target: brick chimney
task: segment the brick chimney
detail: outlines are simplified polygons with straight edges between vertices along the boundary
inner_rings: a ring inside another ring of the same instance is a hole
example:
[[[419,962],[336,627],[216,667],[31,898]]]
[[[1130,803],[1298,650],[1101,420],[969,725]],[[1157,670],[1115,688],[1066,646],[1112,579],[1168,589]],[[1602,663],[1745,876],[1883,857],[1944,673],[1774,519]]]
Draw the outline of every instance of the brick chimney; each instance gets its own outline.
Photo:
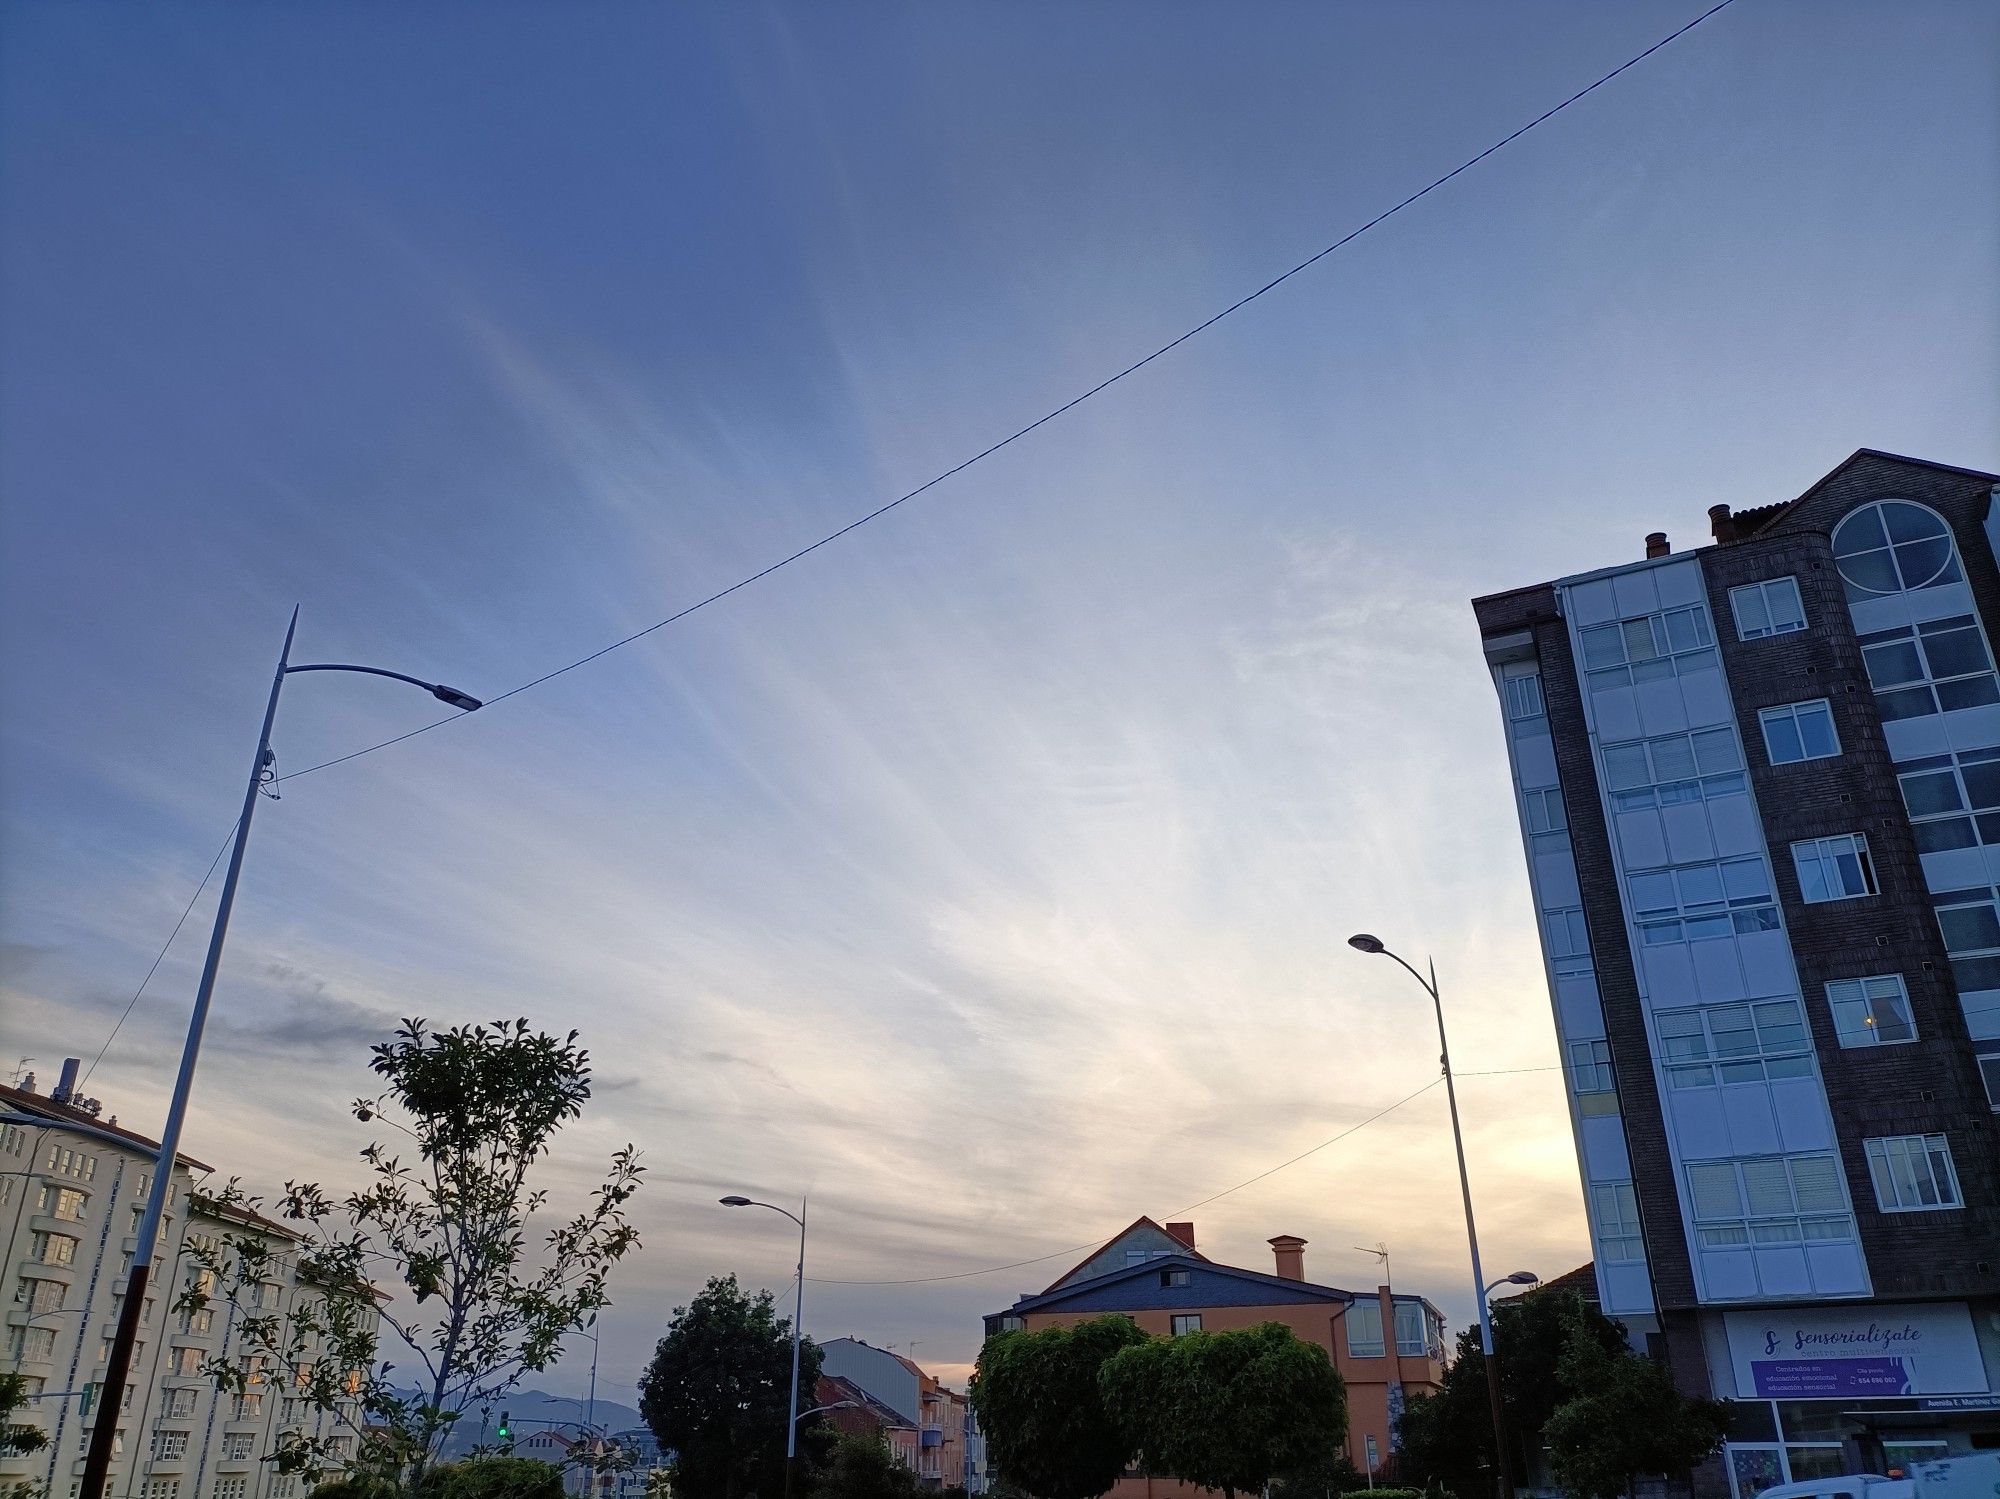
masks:
[[[1738,536],[1737,528],[1730,504],[1725,503],[1711,506],[1708,511],[1712,535],[1716,543],[1723,544],[1734,542]]]
[[[1163,1225],[1165,1232],[1192,1253],[1196,1249],[1194,1224],[1190,1222],[1170,1222]]]
[[[1652,559],[1665,556],[1670,554],[1671,548],[1667,534],[1663,532],[1653,532],[1645,536],[1645,558]]]
[[[1303,1282],[1303,1250],[1307,1241],[1293,1235],[1280,1235],[1268,1241],[1274,1253],[1276,1275],[1281,1278]]]

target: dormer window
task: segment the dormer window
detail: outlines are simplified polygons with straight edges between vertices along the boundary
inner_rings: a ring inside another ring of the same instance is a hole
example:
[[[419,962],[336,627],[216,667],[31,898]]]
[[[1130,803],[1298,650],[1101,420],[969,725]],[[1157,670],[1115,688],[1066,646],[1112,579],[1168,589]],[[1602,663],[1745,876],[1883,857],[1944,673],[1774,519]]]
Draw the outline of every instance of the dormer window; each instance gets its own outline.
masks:
[[[1190,1284],[1191,1279],[1189,1270],[1176,1268],[1159,1271],[1159,1283],[1161,1287],[1183,1287]]]

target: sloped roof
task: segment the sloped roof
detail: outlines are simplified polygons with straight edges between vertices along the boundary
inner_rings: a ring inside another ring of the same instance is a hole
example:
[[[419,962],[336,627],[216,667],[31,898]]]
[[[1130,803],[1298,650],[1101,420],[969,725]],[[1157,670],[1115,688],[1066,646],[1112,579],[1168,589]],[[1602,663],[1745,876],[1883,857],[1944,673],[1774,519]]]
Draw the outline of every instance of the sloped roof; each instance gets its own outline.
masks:
[[[1161,1256],[1143,1264],[1122,1267],[1069,1285],[1059,1284],[1047,1291],[1019,1299],[1006,1313],[1016,1315],[1057,1309],[1064,1303],[1087,1297],[1130,1280],[1155,1275],[1163,1269],[1177,1268],[1200,1269],[1205,1275],[1225,1278],[1277,1293],[1280,1300],[1295,1301],[1351,1302],[1356,1294],[1346,1290],[1220,1264],[1195,1253]]]
[[[159,1142],[101,1119],[96,1116],[41,1094],[10,1085],[0,1084],[0,1103],[42,1116],[57,1126],[66,1123],[82,1126],[77,1132],[98,1137],[111,1136],[149,1155],[157,1156]],[[203,1173],[212,1172],[215,1168],[190,1156],[177,1154],[177,1163]]]
[[[1192,1242],[1173,1232],[1168,1227],[1142,1214],[1131,1223],[1102,1243],[1046,1287],[1044,1294],[1052,1291],[1070,1277],[1076,1274],[1123,1239],[1142,1227],[1149,1227],[1173,1241],[1185,1245],[1186,1253],[1194,1259],[1204,1263],[1212,1263],[1195,1248]]]
[[[2000,476],[1987,472],[1865,447],[1860,448],[1821,477],[1795,498],[1735,512],[1732,516],[1739,538],[1747,538],[1768,530],[1858,463],[1871,460],[1904,465],[2000,483]]]

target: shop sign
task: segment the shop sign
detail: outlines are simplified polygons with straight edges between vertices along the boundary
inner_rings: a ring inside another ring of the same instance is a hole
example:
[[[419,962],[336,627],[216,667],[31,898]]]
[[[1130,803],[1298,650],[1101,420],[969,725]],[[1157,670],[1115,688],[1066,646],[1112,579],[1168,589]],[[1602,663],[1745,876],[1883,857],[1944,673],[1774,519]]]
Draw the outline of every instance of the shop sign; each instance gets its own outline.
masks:
[[[1963,1303],[1921,1304],[1865,1303],[1845,1308],[1778,1308],[1726,1312],[1725,1321],[1739,1395],[1770,1399],[1873,1398],[1991,1391],[1968,1310]]]

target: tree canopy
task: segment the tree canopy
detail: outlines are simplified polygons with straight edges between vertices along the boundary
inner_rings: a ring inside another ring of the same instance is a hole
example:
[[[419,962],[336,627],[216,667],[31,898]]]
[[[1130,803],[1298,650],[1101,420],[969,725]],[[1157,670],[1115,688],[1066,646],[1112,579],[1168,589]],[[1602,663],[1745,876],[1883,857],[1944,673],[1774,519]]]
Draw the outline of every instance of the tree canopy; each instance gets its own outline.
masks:
[[[1277,1476],[1330,1460],[1345,1440],[1347,1418],[1344,1385],[1325,1349],[1302,1339],[1281,1323],[1268,1322],[1243,1330],[1190,1333],[1131,1346],[1106,1361],[1100,1379],[1107,1408],[1137,1448],[1147,1470],[1233,1495],[1260,1491]]]
[[[662,1447],[676,1454],[675,1492],[682,1499],[732,1499],[753,1493],[774,1495],[782,1488],[786,1426],[791,1410],[791,1325],[777,1313],[770,1291],[746,1296],[733,1275],[713,1278],[688,1305],[677,1308],[640,1382],[640,1412]],[[802,1406],[808,1404],[822,1365],[821,1349],[807,1339],[801,1344],[799,1382]]]
[[[896,1461],[887,1443],[879,1435],[845,1434],[839,1437],[827,1461],[820,1468],[812,1491],[813,1499],[914,1499],[923,1492],[914,1473]]]
[[[1106,1316],[1064,1327],[998,1333],[984,1343],[970,1394],[994,1468],[1008,1480],[1042,1499],[1092,1499],[1108,1490],[1123,1471],[1137,1446],[1107,1411],[1098,1376],[1107,1361],[1122,1350],[1147,1342],[1149,1337],[1125,1316]]]
[[[1579,1318],[1573,1318],[1559,1365],[1560,1382],[1571,1393],[1551,1414],[1544,1433],[1554,1477],[1569,1499],[1616,1499],[1630,1494],[1639,1475],[1679,1475],[1717,1450],[1727,1429],[1727,1406],[1723,1402],[1687,1397],[1675,1387],[1669,1369],[1658,1361],[1633,1354],[1629,1349],[1606,1350]]]

